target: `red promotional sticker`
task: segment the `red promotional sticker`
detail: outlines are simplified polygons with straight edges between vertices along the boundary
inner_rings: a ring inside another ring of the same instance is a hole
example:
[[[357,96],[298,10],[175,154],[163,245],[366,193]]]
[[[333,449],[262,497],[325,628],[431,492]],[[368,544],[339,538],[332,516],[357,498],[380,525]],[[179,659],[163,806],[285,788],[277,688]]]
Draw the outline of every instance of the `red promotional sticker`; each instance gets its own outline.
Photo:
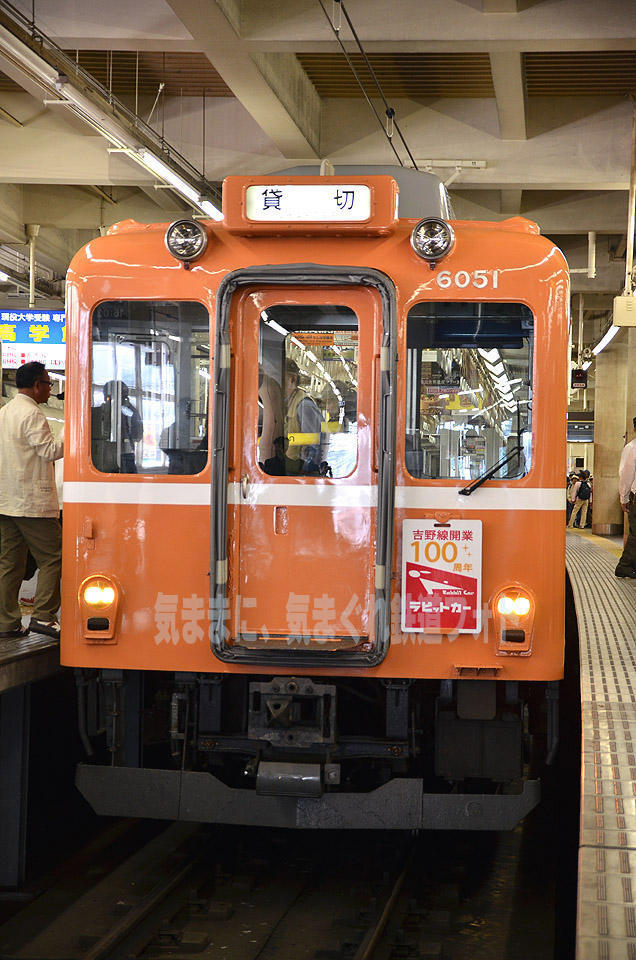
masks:
[[[450,521],[446,524],[439,524],[432,520],[404,520],[403,526],[402,603],[402,631],[407,632],[434,632],[475,633],[481,631],[481,521]]]

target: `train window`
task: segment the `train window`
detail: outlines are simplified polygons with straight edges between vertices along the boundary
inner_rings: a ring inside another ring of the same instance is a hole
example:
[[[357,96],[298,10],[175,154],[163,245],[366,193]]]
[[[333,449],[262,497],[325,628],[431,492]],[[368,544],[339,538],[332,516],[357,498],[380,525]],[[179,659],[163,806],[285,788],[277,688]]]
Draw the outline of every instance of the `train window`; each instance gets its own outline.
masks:
[[[258,441],[258,462],[263,471],[271,475],[341,478],[352,474],[357,461],[358,320],[351,308],[333,305],[285,305],[268,306],[260,315],[258,389],[259,408]]]
[[[96,307],[93,314],[91,429],[91,453],[94,466],[104,473],[143,474],[196,474],[204,468],[207,459],[209,360],[210,355],[209,318],[207,310],[197,302],[139,301],[108,301]]]
[[[418,303],[408,312],[407,327],[406,468],[417,479],[474,479],[502,461],[502,466],[494,475],[495,479],[517,478],[526,474],[531,466],[533,316],[525,305],[512,303]]]

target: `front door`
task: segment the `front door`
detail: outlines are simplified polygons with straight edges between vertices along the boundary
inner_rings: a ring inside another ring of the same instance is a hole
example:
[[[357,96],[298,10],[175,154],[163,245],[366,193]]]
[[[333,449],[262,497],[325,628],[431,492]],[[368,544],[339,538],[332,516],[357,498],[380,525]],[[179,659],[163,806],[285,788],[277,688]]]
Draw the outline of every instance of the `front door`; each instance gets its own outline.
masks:
[[[377,450],[382,307],[377,290],[359,287],[270,287],[246,290],[234,297],[230,315],[230,339],[233,361],[228,509],[229,543],[229,649],[256,662],[296,660],[303,652],[331,662],[357,654],[367,661],[375,646],[374,628],[378,454]]]

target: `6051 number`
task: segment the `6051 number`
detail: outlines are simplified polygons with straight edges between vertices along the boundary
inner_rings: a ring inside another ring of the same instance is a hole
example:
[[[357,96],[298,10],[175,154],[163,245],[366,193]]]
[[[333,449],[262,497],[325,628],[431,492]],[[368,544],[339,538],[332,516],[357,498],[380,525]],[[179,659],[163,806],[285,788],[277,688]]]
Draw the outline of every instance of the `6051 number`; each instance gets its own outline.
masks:
[[[471,272],[464,270],[460,270],[454,273],[448,270],[442,270],[437,276],[437,286],[443,289],[447,289],[454,286],[460,289],[465,289],[470,286],[474,287],[478,289],[483,289],[489,286],[496,290],[498,286],[498,277],[499,271],[475,270]]]

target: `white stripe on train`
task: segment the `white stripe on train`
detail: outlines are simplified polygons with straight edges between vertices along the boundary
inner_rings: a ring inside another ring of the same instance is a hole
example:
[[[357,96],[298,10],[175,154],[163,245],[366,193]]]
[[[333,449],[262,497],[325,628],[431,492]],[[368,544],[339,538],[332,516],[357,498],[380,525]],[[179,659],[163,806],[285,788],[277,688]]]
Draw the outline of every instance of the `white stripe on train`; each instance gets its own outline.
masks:
[[[455,488],[441,487],[412,487],[396,486],[395,491],[395,507],[403,509],[480,511],[484,510],[541,511],[565,511],[565,490],[560,488],[506,488],[483,485],[469,497],[460,496]],[[377,503],[377,487],[373,485],[352,485],[335,482],[314,482],[302,483],[281,481],[270,483],[250,483],[247,487],[247,497],[243,499],[240,483],[228,483],[228,502],[233,505],[295,506],[336,508],[341,507],[369,508]],[[210,487],[204,483],[144,482],[110,481],[64,482],[64,503],[210,506]]]

